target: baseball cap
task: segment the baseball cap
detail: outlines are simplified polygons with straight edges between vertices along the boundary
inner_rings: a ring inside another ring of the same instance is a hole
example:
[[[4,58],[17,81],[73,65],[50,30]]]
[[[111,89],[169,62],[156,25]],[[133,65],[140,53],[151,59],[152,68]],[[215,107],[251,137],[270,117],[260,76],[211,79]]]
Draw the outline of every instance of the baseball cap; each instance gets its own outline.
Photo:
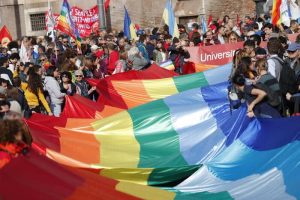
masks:
[[[287,51],[293,51],[291,52],[296,51],[300,49],[300,45],[296,43],[291,43],[288,47]]]

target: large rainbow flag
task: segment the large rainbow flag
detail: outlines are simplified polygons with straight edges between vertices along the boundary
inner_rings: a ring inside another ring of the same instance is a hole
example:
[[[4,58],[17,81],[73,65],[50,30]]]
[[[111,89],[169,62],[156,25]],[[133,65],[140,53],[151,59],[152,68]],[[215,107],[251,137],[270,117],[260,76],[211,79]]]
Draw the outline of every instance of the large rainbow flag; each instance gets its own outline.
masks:
[[[145,80],[141,79],[137,80],[115,80],[117,79],[112,80],[106,79],[107,80],[102,80],[97,84],[97,88],[101,95],[98,101],[110,106],[118,108],[126,109],[135,107],[142,104],[150,102],[154,100],[159,99],[175,94],[191,89],[204,86],[216,84],[222,82],[227,81],[231,71],[231,63],[214,69],[213,69],[202,72],[181,76],[178,76],[156,80]]]
[[[89,119],[83,120],[79,123],[70,123],[64,126],[57,125],[55,134],[48,133],[52,139],[43,140],[44,129],[33,133],[34,141],[39,145],[47,147],[46,154],[52,159],[68,167],[59,166],[65,173],[55,167],[48,159],[36,160],[37,154],[16,158],[0,171],[0,188],[1,194],[8,194],[14,190],[16,185],[25,184],[24,188],[20,187],[19,191],[28,189],[32,192],[42,191],[44,200],[51,197],[70,198],[79,198],[84,193],[88,197],[111,199],[119,198],[115,195],[126,195],[146,199],[299,199],[300,171],[300,128],[299,117],[276,119],[250,119],[246,117],[246,109],[245,105],[231,113],[227,96],[227,83],[193,89],[142,105],[103,119]],[[51,177],[61,181],[54,181],[45,177],[46,172]],[[17,176],[12,176],[12,167],[17,171]],[[30,187],[39,182],[39,188]],[[49,189],[50,193],[45,192],[46,185]],[[58,184],[65,187],[53,187]]]

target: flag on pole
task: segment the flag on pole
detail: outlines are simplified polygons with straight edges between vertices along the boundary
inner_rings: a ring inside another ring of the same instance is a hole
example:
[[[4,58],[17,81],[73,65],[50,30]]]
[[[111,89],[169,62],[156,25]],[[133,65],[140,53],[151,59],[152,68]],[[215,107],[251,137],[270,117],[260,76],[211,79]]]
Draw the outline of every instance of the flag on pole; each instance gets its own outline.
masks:
[[[280,18],[281,14],[280,8],[282,3],[282,0],[273,0],[272,16],[272,24],[275,25],[279,25],[281,22]]]
[[[129,40],[134,39],[136,40],[137,38],[136,30],[135,29],[135,25],[131,23],[131,20],[127,10],[125,6],[124,7],[125,11],[124,20],[124,34]]]
[[[281,23],[289,27],[290,25],[291,20],[297,20],[300,16],[300,12],[299,7],[295,2],[295,0],[282,0],[282,2],[280,8],[280,13]]]
[[[8,43],[12,41],[12,37],[8,30],[6,26],[4,25],[0,31],[0,41],[2,46],[7,47]]]
[[[76,27],[71,15],[71,10],[69,4],[67,0],[64,0],[62,7],[61,13],[58,19],[58,22],[57,29],[65,33],[71,37],[75,40],[78,47],[80,47],[81,43],[81,40],[80,35],[77,28]]]
[[[167,0],[165,10],[164,8],[163,17],[164,23],[168,25],[169,26],[169,30],[170,36],[171,34],[173,38],[176,37],[178,38],[179,36],[179,32],[176,20],[171,3],[171,0]]]
[[[52,38],[53,43],[55,40],[55,36],[54,29],[55,31],[56,22],[53,15],[52,9],[50,3],[50,1],[48,0],[48,11],[46,17],[46,27],[47,35]]]
[[[105,10],[106,12],[108,10],[110,2],[110,0],[106,0],[104,4]]]
[[[207,32],[207,26],[206,21],[204,16],[202,16],[201,19],[202,32],[205,33]]]
[[[212,15],[209,15],[209,18],[207,24],[209,27],[212,23],[213,18]]]

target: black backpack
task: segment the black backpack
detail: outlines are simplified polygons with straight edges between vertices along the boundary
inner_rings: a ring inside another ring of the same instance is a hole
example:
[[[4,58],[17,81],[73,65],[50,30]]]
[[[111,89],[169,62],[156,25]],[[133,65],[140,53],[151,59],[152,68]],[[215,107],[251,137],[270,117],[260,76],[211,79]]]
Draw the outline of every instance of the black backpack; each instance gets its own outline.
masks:
[[[289,63],[280,59],[276,57],[275,57],[271,59],[273,59],[277,60],[282,66],[281,72],[280,73],[279,84],[282,95],[286,95],[288,92],[292,94],[297,93],[298,89],[297,82],[297,78],[293,69],[291,68]]]

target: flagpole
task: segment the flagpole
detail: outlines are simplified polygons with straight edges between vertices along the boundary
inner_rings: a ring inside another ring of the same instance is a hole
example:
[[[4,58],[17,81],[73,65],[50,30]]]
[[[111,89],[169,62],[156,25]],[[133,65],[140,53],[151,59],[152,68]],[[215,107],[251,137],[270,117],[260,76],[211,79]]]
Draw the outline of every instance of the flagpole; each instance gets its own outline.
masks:
[[[99,30],[101,31],[106,30],[106,16],[104,6],[104,0],[97,0],[98,7],[99,17]]]

